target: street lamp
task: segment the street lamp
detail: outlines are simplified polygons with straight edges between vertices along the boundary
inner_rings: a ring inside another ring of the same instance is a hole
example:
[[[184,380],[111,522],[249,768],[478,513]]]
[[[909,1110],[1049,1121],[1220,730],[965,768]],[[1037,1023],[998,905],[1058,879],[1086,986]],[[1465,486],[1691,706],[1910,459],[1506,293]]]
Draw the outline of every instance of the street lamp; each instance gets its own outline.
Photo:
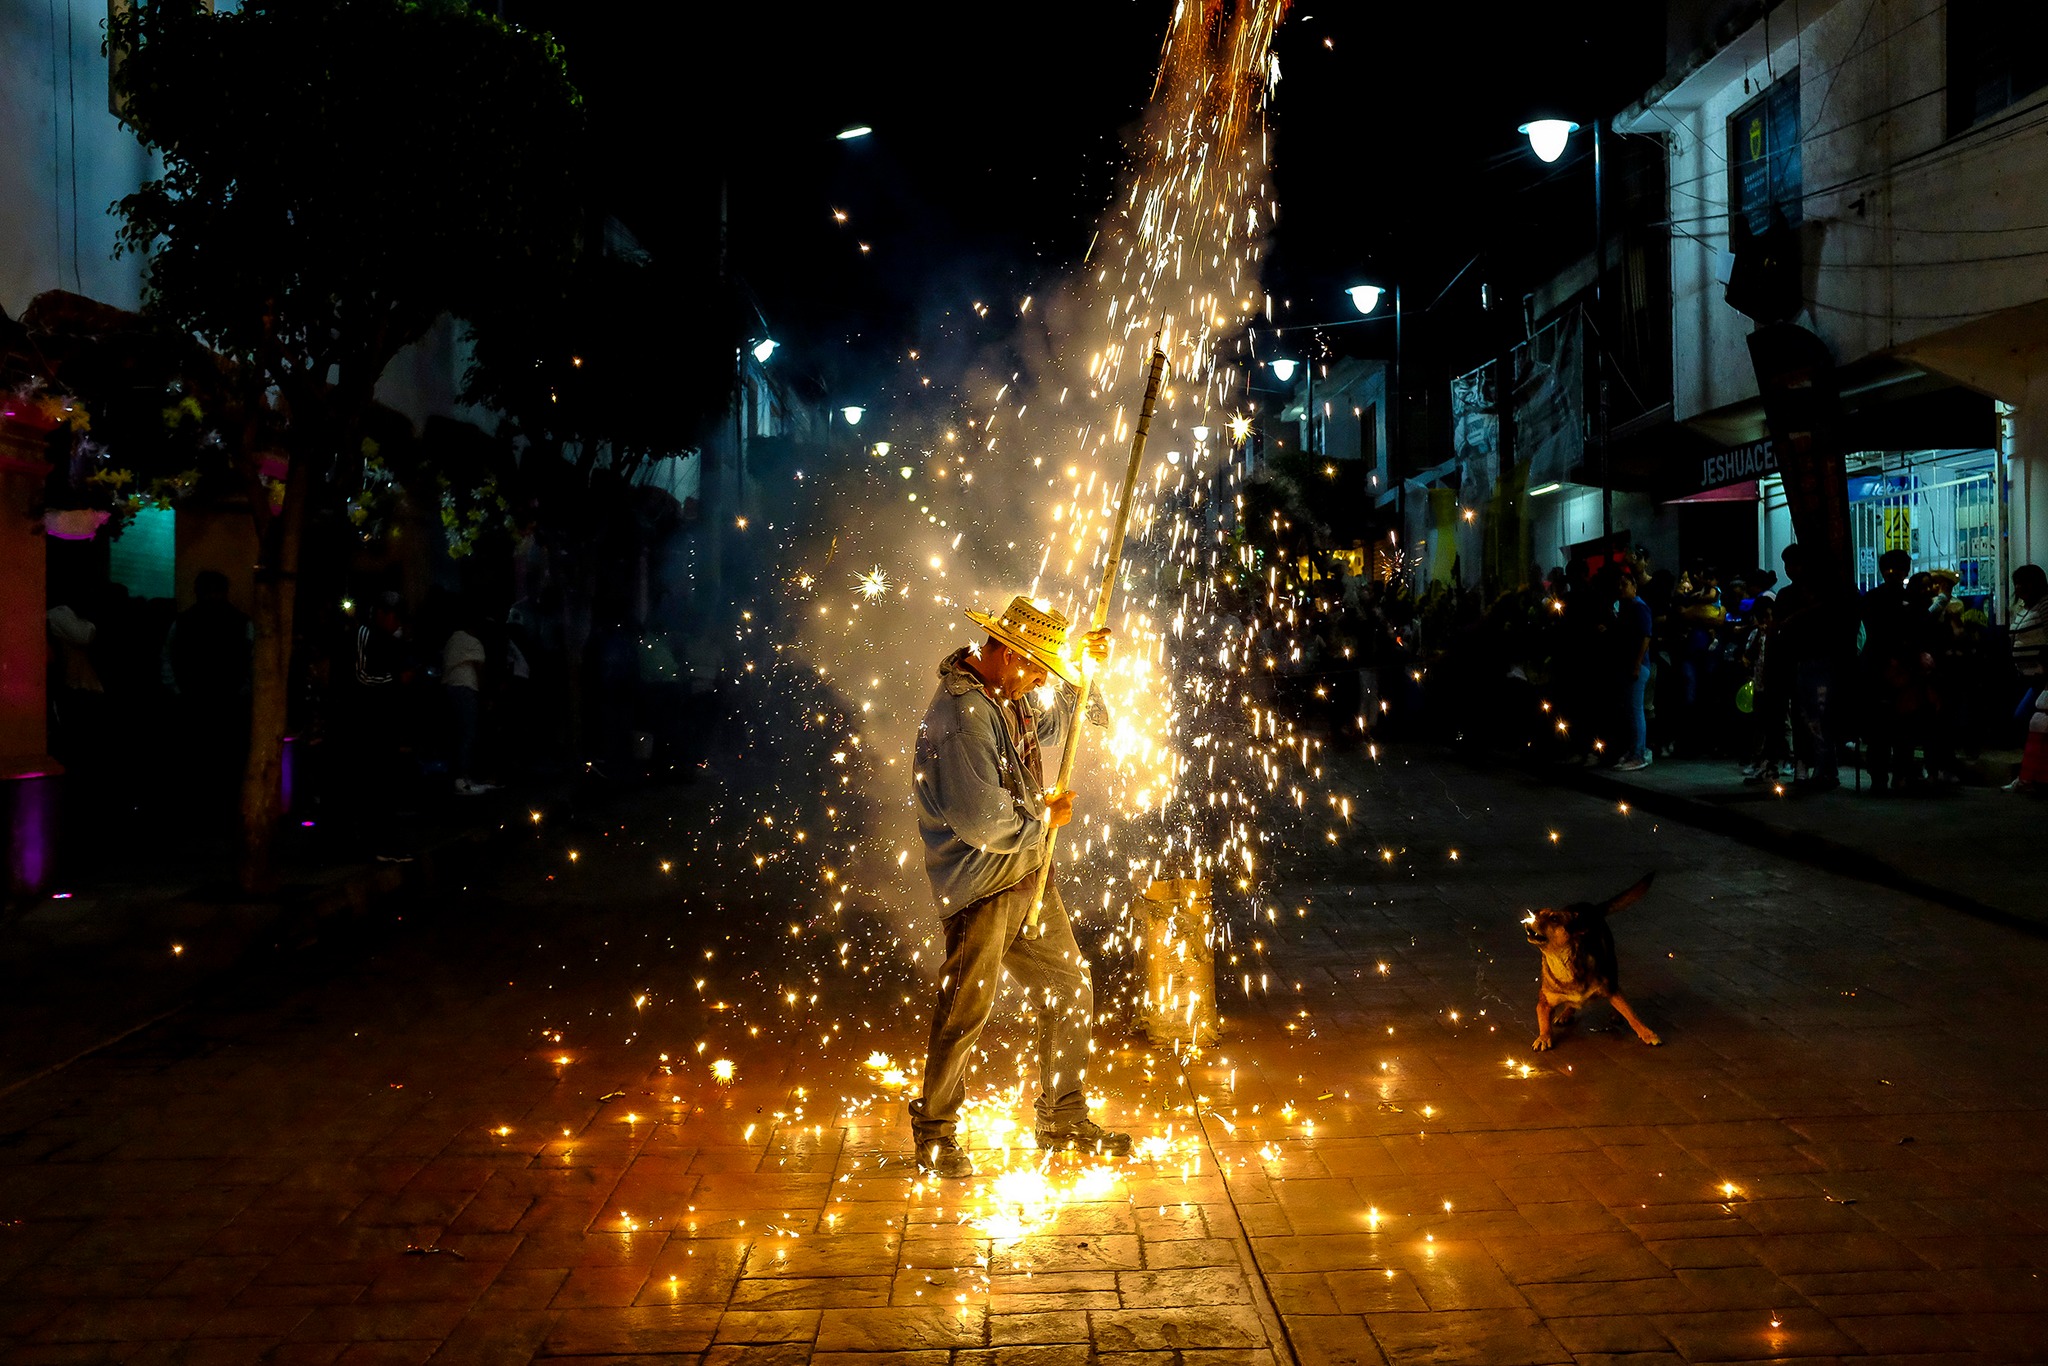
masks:
[[[869,136],[873,131],[872,127],[864,124],[853,124],[835,133],[836,140],[849,141],[860,139]]]
[[[1282,383],[1291,383],[1297,368],[1298,363],[1294,359],[1283,358],[1270,361],[1270,367],[1275,378]]]
[[[1399,437],[1401,426],[1402,319],[1401,288],[1398,282],[1393,286],[1394,361],[1386,398],[1389,468],[1390,475],[1398,467]],[[1346,291],[1358,312],[1363,315],[1371,315],[1389,290],[1376,284],[1362,283],[1349,287]]]
[[[1592,338],[1588,347],[1595,369],[1596,414],[1593,432],[1599,448],[1599,475],[1602,498],[1602,541],[1611,542],[1613,531],[1613,493],[1609,469],[1607,388],[1605,379],[1604,314],[1604,276],[1605,254],[1603,163],[1600,119],[1591,125],[1594,234],[1593,271]],[[1534,153],[1546,164],[1555,163],[1581,125],[1566,119],[1542,118],[1521,125],[1517,130],[1527,136]]]
[[[1580,125],[1567,119],[1543,118],[1520,125],[1516,131],[1528,137],[1531,147],[1540,160],[1547,164],[1556,162],[1567,146],[1570,135],[1580,129]]]
[[[779,343],[770,338],[762,338],[751,347],[751,354],[756,361],[763,364],[767,363],[774,351],[779,348]]]
[[[865,408],[859,405],[848,405],[841,408],[841,415],[848,426],[858,426],[864,416]]]

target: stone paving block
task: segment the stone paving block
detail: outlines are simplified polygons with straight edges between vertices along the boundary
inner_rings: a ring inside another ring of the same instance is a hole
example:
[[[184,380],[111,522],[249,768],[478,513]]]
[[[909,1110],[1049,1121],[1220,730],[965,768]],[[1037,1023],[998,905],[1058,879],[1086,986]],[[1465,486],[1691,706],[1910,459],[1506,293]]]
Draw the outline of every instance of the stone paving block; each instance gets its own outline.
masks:
[[[336,1360],[337,1366],[422,1366],[434,1355],[441,1344],[438,1340],[420,1341],[349,1343]]]
[[[809,1358],[813,1366],[948,1366],[954,1354],[946,1349],[925,1349],[927,1350],[841,1352],[837,1351],[817,1351]]]
[[[201,1316],[192,1331],[195,1337],[226,1339],[255,1339],[272,1342],[288,1337],[312,1310],[313,1306],[230,1306]]]
[[[531,1357],[544,1343],[552,1326],[553,1316],[542,1311],[474,1313],[460,1321],[446,1338],[429,1342],[430,1358],[439,1366],[491,1366],[508,1361],[523,1361]]]
[[[1596,1316],[1547,1318],[1544,1324],[1566,1349],[1583,1359],[1588,1354],[1653,1353],[1669,1352],[1670,1344],[1648,1319],[1635,1315],[1600,1315]]]
[[[701,1366],[806,1366],[813,1355],[808,1341],[800,1342],[716,1344],[705,1353],[701,1360]],[[672,1360],[662,1366],[673,1366]]]
[[[1619,1233],[1540,1238],[1485,1238],[1482,1245],[1510,1280],[1518,1284],[1565,1281],[1609,1281],[1665,1277],[1671,1274],[1666,1264],[1645,1250],[1632,1234]]]
[[[743,1274],[749,1279],[762,1277],[793,1278],[846,1275],[877,1275],[893,1270],[898,1260],[899,1237],[885,1233],[859,1234],[819,1235],[797,1239],[765,1238],[755,1243],[749,1253]]]
[[[1508,1279],[1483,1245],[1476,1242],[1437,1242],[1419,1250],[1421,1255],[1407,1257],[1405,1267],[1431,1310],[1522,1309],[1529,1301]]]
[[[1101,1235],[1085,1238],[1039,1235],[1030,1235],[997,1250],[990,1263],[991,1271],[1039,1271],[1043,1272],[1138,1269],[1140,1265],[1139,1239],[1131,1235]]]
[[[1422,1311],[1430,1308],[1410,1272],[1391,1268],[1356,1270],[1336,1270],[1325,1273],[1323,1278],[1328,1285],[1339,1311],[1346,1314]]]
[[[809,1343],[816,1337],[822,1310],[728,1311],[719,1319],[713,1343]]]
[[[1516,1212],[1537,1236],[1550,1236],[1623,1232],[1626,1228],[1605,1206],[1590,1200],[1550,1200],[1523,1202],[1510,1190],[1509,1197],[1516,1200]]]
[[[1153,1351],[1180,1348],[1249,1348],[1267,1345],[1264,1326],[1250,1306],[1092,1311],[1089,1316],[1092,1339],[1100,1352]]]
[[[700,1352],[709,1346],[721,1312],[713,1306],[671,1306],[566,1310],[559,1314],[543,1346],[542,1355],[577,1355]]]
[[[856,1277],[846,1276],[825,1278],[767,1278],[740,1280],[732,1288],[730,1303],[733,1308],[755,1310],[825,1308],[866,1308],[888,1306],[891,1290],[891,1276]]]
[[[986,1309],[973,1305],[952,1307],[836,1308],[824,1311],[816,1340],[818,1351],[882,1351],[982,1346],[986,1341]]]
[[[1407,1363],[1428,1363],[1432,1366],[1552,1366],[1573,1361],[1572,1356],[1534,1313],[1526,1310],[1481,1309],[1420,1314],[1372,1314],[1364,1319],[1391,1366],[1403,1366]]]
[[[628,1306],[634,1304],[642,1287],[650,1277],[645,1266],[585,1266],[571,1269],[551,1302],[551,1307],[557,1309]]]
[[[1250,1290],[1241,1271],[1234,1266],[1118,1273],[1117,1288],[1122,1303],[1127,1307],[1148,1308],[1193,1305],[1247,1304],[1251,1302]]]
[[[962,1349],[954,1354],[951,1366],[1089,1366],[1092,1348],[1084,1341],[1077,1342],[1016,1345],[979,1349]]]
[[[1235,1243],[1220,1239],[1186,1239],[1161,1242],[1143,1241],[1141,1248],[1142,1259],[1147,1270],[1181,1267],[1234,1266],[1240,1265]]]
[[[504,1268],[499,1269],[491,1284],[479,1298],[478,1308],[510,1310],[546,1308],[568,1276],[568,1268]]]
[[[1153,1207],[1135,1207],[1132,1212],[1135,1220],[1135,1230],[1147,1242],[1207,1238],[1210,1232],[1200,1204],[1176,1204]]]
[[[1687,1268],[1674,1272],[1674,1276],[1688,1291],[1698,1308],[1705,1310],[1768,1308],[1799,1302],[1797,1293],[1765,1267],[1728,1267],[1724,1268]]]
[[[988,1319],[989,1342],[993,1346],[1028,1344],[1056,1344],[1085,1343],[1090,1339],[1087,1312],[1078,1310],[1049,1311],[993,1314]]]
[[[1757,1260],[1779,1274],[1924,1268],[1928,1264],[1898,1240],[1873,1232],[1830,1232],[1826,1233],[1770,1234],[1756,1240]]]
[[[467,1304],[402,1302],[373,1305],[358,1304],[316,1307],[293,1330],[293,1338],[310,1341],[379,1341],[440,1340],[450,1333],[470,1308]]]
[[[897,1272],[892,1283],[889,1303],[893,1305],[911,1305],[952,1304],[963,1301],[980,1304],[987,1298],[986,1275],[979,1268],[918,1267]]]
[[[1376,1260],[1383,1244],[1378,1234],[1342,1234],[1311,1237],[1254,1237],[1249,1241],[1259,1264],[1268,1274],[1312,1272],[1343,1269],[1369,1264]]]
[[[1284,1326],[1295,1352],[1303,1366],[1384,1366],[1386,1361],[1362,1319],[1356,1315],[1285,1315]]]
[[[1693,1291],[1674,1276],[1668,1280],[1648,1279],[1606,1283],[1534,1283],[1522,1289],[1529,1305],[1548,1318],[1611,1314],[1652,1314],[1692,1311],[1701,1307]]]
[[[1712,1362],[1862,1354],[1859,1346],[1811,1308],[1797,1307],[1772,1310],[1746,1309],[1704,1313],[1654,1316],[1652,1322],[1688,1360]]]
[[[1342,1312],[1325,1273],[1297,1273],[1265,1276],[1264,1283],[1276,1311],[1283,1315],[1333,1315]]]

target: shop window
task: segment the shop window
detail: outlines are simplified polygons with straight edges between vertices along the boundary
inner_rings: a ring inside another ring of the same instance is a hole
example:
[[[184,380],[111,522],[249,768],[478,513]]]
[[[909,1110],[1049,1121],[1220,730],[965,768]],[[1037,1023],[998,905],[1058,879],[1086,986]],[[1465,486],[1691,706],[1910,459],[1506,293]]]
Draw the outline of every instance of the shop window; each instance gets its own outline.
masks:
[[[1798,226],[1803,220],[1800,127],[1800,73],[1795,67],[1732,115],[1728,122],[1731,228],[1737,239],[1761,237],[1774,227]]]
[[[2038,3],[2015,5],[1987,0],[1949,0],[1947,7],[1947,61],[1948,129],[1953,137],[2048,86],[2048,7]]]

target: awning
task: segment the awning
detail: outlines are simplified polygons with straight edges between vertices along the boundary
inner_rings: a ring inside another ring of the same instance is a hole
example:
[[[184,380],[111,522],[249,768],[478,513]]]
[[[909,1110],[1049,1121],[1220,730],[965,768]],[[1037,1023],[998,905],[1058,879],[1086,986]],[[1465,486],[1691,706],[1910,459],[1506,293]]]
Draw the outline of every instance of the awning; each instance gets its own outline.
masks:
[[[1760,496],[1760,480],[1750,479],[1686,496],[1666,500],[1666,505],[1719,503],[1728,502],[1756,502]]]

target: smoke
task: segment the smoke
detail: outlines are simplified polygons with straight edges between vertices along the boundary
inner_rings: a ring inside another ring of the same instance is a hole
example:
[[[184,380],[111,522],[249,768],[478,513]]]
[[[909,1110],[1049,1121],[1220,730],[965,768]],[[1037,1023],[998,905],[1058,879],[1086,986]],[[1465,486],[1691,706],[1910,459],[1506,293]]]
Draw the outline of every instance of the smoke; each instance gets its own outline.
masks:
[[[1062,833],[1058,876],[1085,943],[1112,949],[1129,944],[1124,905],[1154,877],[1217,876],[1250,898],[1263,871],[1264,808],[1287,793],[1284,765],[1308,766],[1309,744],[1282,733],[1257,673],[1275,621],[1288,610],[1284,583],[1259,578],[1234,531],[1242,464],[1230,427],[1248,411],[1242,376],[1270,309],[1259,275],[1274,214],[1263,113],[1277,76],[1269,51],[1281,0],[1185,1],[1174,10],[1153,94],[1124,181],[1087,254],[1043,297],[965,299],[937,313],[931,343],[896,357],[887,424],[859,429],[860,451],[794,477],[764,500],[760,540],[762,598],[734,638],[786,717],[787,771],[788,798],[834,806],[833,835],[812,845],[826,904],[879,913],[911,944],[937,932],[910,798],[915,735],[946,653],[980,638],[964,609],[998,609],[1017,591],[1049,601],[1082,630],[1095,600],[1154,338],[1166,348],[1169,368],[1137,487],[1112,615],[1117,651],[1101,687],[1116,717],[1111,733],[1084,733],[1075,823]]]

